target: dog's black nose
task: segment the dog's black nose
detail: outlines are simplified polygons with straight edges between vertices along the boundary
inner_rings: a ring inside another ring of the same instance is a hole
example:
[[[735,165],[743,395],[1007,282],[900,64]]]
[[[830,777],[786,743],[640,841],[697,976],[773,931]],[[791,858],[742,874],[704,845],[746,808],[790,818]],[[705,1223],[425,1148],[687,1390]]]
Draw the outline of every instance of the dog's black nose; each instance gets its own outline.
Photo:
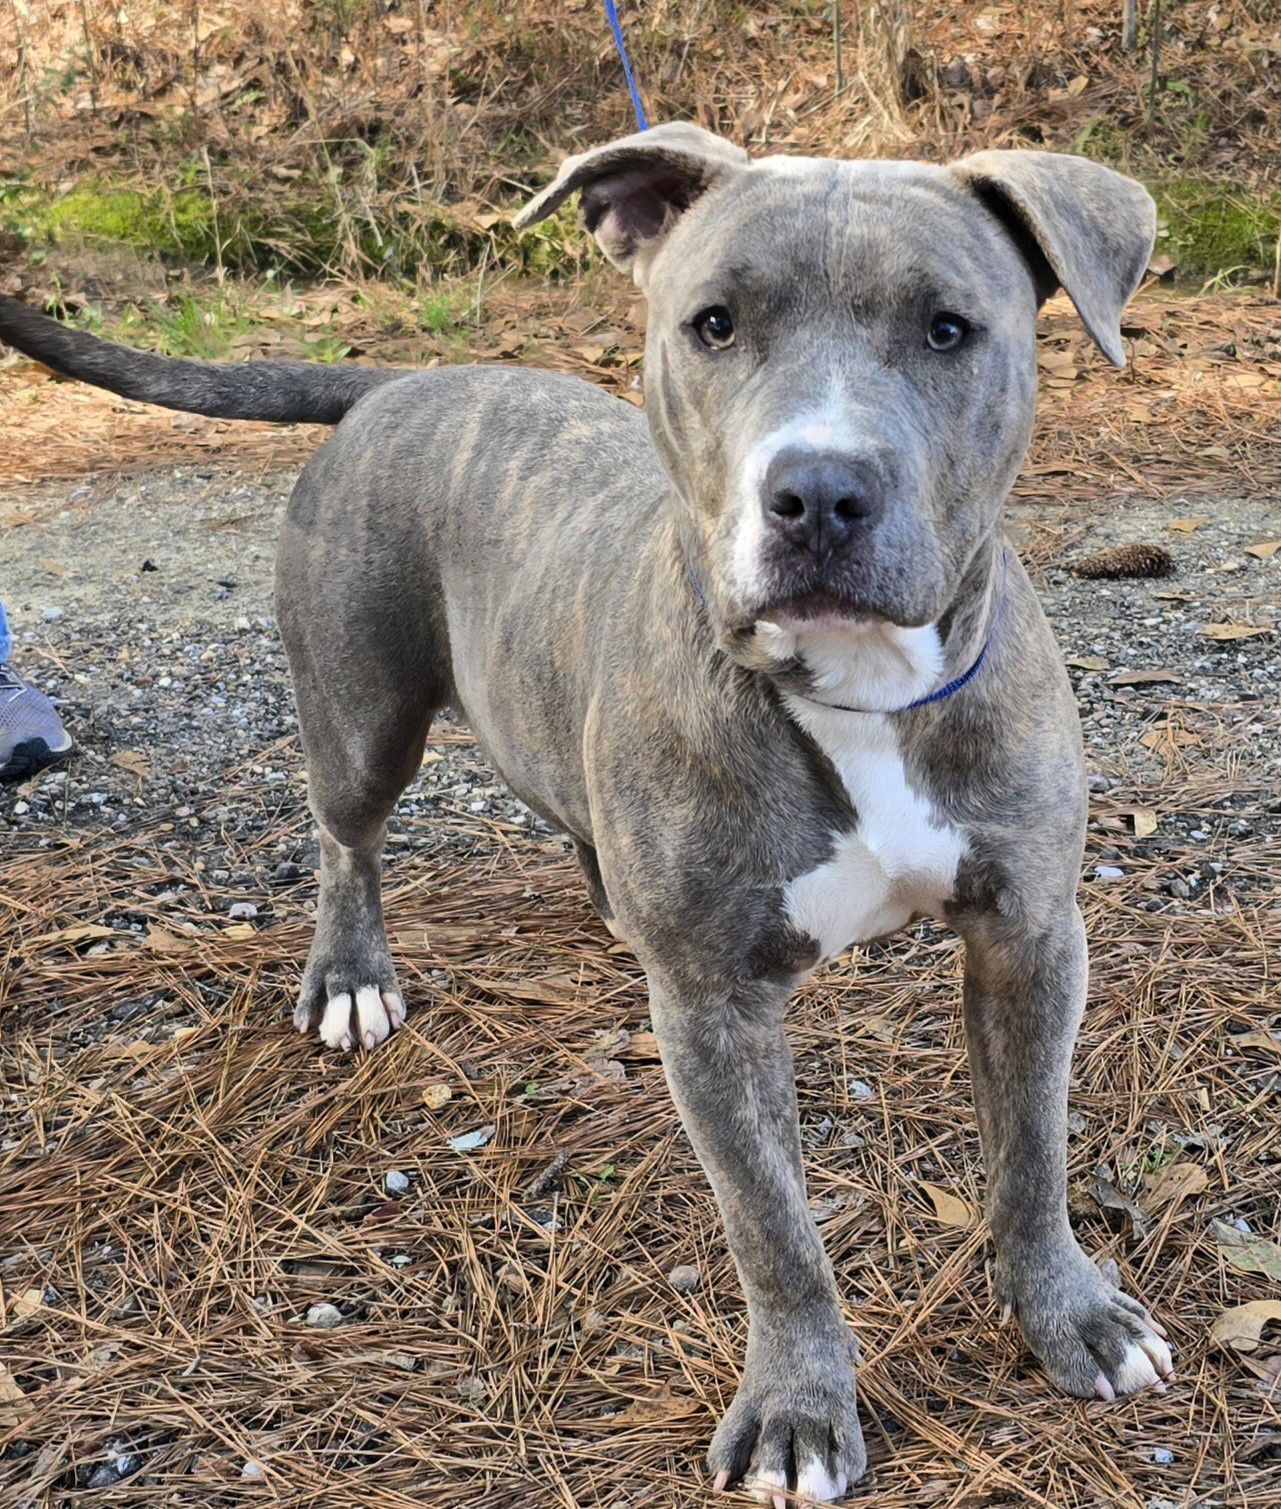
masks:
[[[880,479],[870,462],[838,454],[784,450],[772,459],[765,476],[762,499],[767,527],[795,545],[817,555],[840,551],[856,535],[873,527],[884,510],[884,495]]]

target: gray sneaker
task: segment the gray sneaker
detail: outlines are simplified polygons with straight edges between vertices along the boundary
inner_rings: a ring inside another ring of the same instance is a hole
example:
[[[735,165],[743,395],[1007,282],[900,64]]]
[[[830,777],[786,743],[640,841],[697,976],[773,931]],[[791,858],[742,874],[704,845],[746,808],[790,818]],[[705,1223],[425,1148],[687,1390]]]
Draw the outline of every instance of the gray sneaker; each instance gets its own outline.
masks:
[[[0,783],[21,780],[65,758],[73,749],[73,740],[64,728],[53,705],[46,696],[24,682],[6,665],[0,665]]]

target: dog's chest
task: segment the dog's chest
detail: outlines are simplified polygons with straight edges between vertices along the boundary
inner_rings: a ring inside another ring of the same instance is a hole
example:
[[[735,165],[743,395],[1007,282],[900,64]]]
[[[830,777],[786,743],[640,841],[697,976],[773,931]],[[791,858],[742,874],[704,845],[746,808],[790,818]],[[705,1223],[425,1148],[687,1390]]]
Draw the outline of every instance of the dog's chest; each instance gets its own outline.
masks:
[[[834,712],[791,698],[794,713],[831,760],[847,790],[856,813],[856,827],[833,835],[833,852],[823,864],[793,879],[785,889],[785,908],[792,925],[819,942],[821,958],[830,959],[851,945],[900,929],[916,915],[938,915],[953,892],[958,867],[968,845],[963,831],[938,817],[929,801],[911,787],[890,718]]]

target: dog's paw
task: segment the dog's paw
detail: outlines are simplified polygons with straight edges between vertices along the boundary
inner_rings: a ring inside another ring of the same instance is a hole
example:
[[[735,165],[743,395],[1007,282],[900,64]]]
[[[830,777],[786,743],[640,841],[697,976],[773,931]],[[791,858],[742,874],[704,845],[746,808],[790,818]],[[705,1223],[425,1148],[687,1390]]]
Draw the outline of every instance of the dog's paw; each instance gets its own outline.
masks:
[[[305,984],[293,1017],[296,1026],[304,1035],[316,1030],[326,1046],[346,1052],[361,1046],[371,1050],[389,1037],[405,1021],[406,1009],[393,976],[388,982],[348,984],[332,977],[315,985]]]
[[[1023,1284],[1012,1303],[1026,1340],[1054,1382],[1074,1396],[1109,1400],[1150,1387],[1162,1391],[1173,1376],[1173,1358],[1162,1331],[1143,1306],[1110,1283],[1082,1253],[1064,1272],[1042,1273],[1038,1281]]]
[[[828,1357],[780,1356],[751,1363],[732,1405],[716,1431],[707,1459],[717,1492],[740,1480],[759,1503],[782,1509],[790,1495],[825,1504],[840,1498],[866,1471],[866,1454],[857,1415],[852,1349],[838,1348],[846,1354],[832,1358],[827,1347]]]

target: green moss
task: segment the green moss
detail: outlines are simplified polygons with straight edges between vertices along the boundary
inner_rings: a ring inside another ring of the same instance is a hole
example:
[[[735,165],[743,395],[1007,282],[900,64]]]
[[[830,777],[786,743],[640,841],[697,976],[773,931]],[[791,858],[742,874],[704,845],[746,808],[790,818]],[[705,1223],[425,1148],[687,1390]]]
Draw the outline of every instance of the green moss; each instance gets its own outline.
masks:
[[[354,271],[406,280],[464,273],[479,265],[507,267],[542,276],[555,276],[580,269],[589,247],[572,210],[565,208],[543,224],[517,236],[504,217],[487,224],[455,214],[448,206],[404,199],[372,204],[339,181],[300,182],[285,192],[265,193],[261,183],[232,181],[220,187],[216,200],[194,172],[175,173],[176,186],[144,187],[89,179],[58,197],[24,185],[0,185],[0,232],[18,236],[34,249],[57,242],[130,246],[173,263],[217,265],[238,273],[253,274],[273,270],[301,277]]]
[[[1219,182],[1196,179],[1179,179],[1154,186],[1160,217],[1157,249],[1172,257],[1179,277],[1214,278],[1239,281],[1272,269],[1281,227],[1281,191],[1260,195],[1232,191]]]

